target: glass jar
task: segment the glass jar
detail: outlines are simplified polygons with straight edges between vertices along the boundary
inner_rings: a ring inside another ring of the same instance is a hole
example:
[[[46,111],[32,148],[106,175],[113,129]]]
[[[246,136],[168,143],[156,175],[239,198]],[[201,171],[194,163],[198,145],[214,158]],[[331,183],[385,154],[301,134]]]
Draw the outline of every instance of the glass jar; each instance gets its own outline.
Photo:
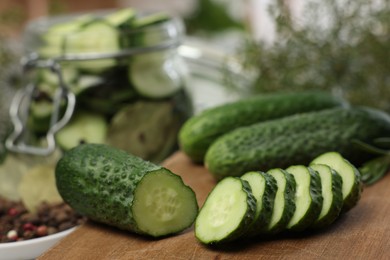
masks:
[[[192,113],[191,103],[185,89],[187,73],[186,65],[177,50],[184,34],[182,22],[178,18],[162,13],[139,13],[132,9],[120,9],[100,12],[77,14],[40,19],[32,22],[27,26],[24,36],[25,55],[24,68],[28,73],[30,82],[20,95],[13,117],[20,117],[21,127],[17,127],[6,144],[11,151],[47,155],[57,149],[61,151],[67,150],[81,143],[106,143],[153,162],[160,162],[177,148],[177,134],[181,125]]]

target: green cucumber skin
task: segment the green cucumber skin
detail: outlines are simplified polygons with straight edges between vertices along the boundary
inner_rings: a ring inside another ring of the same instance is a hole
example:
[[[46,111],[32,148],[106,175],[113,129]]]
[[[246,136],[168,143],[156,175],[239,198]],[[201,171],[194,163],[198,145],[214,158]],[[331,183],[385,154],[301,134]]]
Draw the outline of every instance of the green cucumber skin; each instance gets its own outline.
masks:
[[[274,226],[270,228],[269,227],[265,229],[260,232],[261,235],[275,235],[287,229],[286,228],[286,227],[294,213],[296,208],[295,201],[296,183],[294,178],[291,174],[286,171],[281,169],[281,170],[284,174],[286,179],[286,185],[284,195],[285,202],[285,206],[282,217],[278,223]]]
[[[289,228],[289,231],[293,231],[298,232],[302,231],[308,228],[318,217],[321,211],[323,202],[322,191],[321,180],[319,175],[316,171],[309,167],[306,167],[310,176],[310,188],[309,188],[311,203],[309,208],[304,217],[298,222],[293,226]],[[297,179],[296,182],[297,184]]]
[[[134,196],[134,192],[137,186],[141,181],[143,177],[152,172],[159,170],[165,170],[173,175],[169,170],[129,154],[121,150],[102,144],[84,144],[70,150],[64,154],[57,164],[55,172],[57,188],[63,199],[76,211],[92,220],[114,226],[120,229],[126,230],[145,235],[150,235],[144,233],[138,228],[133,216],[132,207]]]
[[[331,224],[338,218],[341,212],[343,206],[342,185],[342,179],[340,175],[333,169],[329,167],[332,174],[332,187],[333,199],[330,211],[329,210],[328,214],[321,219],[317,219],[310,227],[316,229],[328,227]]]
[[[274,120],[255,124],[234,130],[222,136],[211,145],[207,152],[205,159],[205,164],[208,169],[217,179],[232,175],[239,176],[248,171],[257,170],[265,171],[278,167],[285,168],[291,165],[298,164],[308,165],[312,158],[329,151],[336,151],[356,165],[363,162],[373,156],[353,144],[355,140],[371,143],[374,138],[389,136],[390,128],[390,116],[378,110],[360,107],[351,107],[349,108],[337,108],[314,112],[304,113]]]
[[[242,100],[209,109],[200,114],[189,119],[183,126],[179,134],[179,143],[182,150],[195,162],[202,162],[207,150],[213,141],[222,135],[232,130],[242,126],[246,126],[255,123],[309,111],[316,111],[328,108],[344,106],[344,102],[340,99],[322,92],[314,91],[309,91],[305,92],[297,93],[268,94]]]
[[[247,201],[246,199],[247,206],[247,210],[245,215],[240,222],[238,226],[234,231],[229,234],[227,234],[225,238],[217,241],[210,241],[206,242],[197,234],[195,229],[195,236],[197,240],[204,244],[213,245],[223,244],[229,242],[239,239],[245,235],[250,225],[254,220],[256,212],[256,199],[252,193],[251,188],[248,182],[237,177],[227,177],[230,178],[234,178],[239,179],[242,184],[242,189],[247,195]],[[211,195],[211,191],[206,199],[205,204],[210,199],[212,199]],[[201,224],[197,220],[195,224],[195,228]]]
[[[260,213],[254,221],[250,226],[245,236],[250,237],[257,236],[264,232],[269,223],[271,219],[273,208],[275,198],[277,189],[277,184],[275,179],[270,174],[263,172],[259,172],[265,180],[265,187],[264,194],[262,200],[262,208]]]

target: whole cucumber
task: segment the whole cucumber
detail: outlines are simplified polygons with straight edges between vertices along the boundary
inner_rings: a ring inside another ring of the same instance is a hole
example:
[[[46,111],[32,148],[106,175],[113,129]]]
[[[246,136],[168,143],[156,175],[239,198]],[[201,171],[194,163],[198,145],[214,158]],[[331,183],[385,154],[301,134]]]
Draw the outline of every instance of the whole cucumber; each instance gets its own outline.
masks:
[[[316,111],[334,107],[339,107],[345,105],[345,101],[328,93],[320,91],[304,91],[302,92],[291,92],[264,94],[226,104],[206,110],[199,114],[191,118],[184,124],[179,133],[179,143],[181,150],[185,153],[195,162],[203,162],[205,154],[212,142],[222,135],[236,128],[249,125],[260,122],[283,117],[303,112]]]
[[[350,107],[348,108],[336,108],[316,112],[304,113],[270,121],[255,124],[237,129],[222,136],[211,145],[205,157],[205,164],[209,171],[219,179],[228,176],[240,176],[247,171],[258,170],[264,171],[278,167],[284,168],[296,164],[309,164],[312,158],[329,151],[334,151],[338,152],[352,163],[358,165],[372,157],[370,153],[356,145],[354,141],[359,141],[372,144],[373,140],[380,137],[388,137],[390,133],[390,116],[382,111],[363,107]]]

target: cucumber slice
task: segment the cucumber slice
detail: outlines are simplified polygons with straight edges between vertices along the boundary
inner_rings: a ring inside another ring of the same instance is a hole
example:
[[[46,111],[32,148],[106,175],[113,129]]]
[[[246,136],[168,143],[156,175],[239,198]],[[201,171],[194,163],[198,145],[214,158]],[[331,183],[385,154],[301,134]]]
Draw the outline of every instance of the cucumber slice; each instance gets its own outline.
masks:
[[[311,225],[318,217],[321,211],[322,207],[323,200],[321,190],[321,180],[319,174],[315,171],[309,167],[301,165],[295,165],[287,168],[286,171],[293,175],[296,183],[296,187],[295,200],[296,209],[292,217],[287,226],[287,229],[294,231],[302,231]]]
[[[38,53],[43,57],[48,58],[60,56],[64,55],[64,40],[67,35],[75,32],[86,23],[91,22],[94,18],[89,15],[83,15],[67,22],[58,23],[50,27],[47,32],[42,35],[42,40],[44,44],[40,49],[39,47]]]
[[[108,127],[105,118],[99,114],[88,112],[77,112],[70,122],[56,134],[56,140],[60,148],[64,150],[68,150],[82,143],[104,143],[106,138],[107,129]]]
[[[340,213],[342,208],[343,203],[342,188],[342,180],[340,175],[333,169],[326,165],[317,164],[313,164],[309,166],[319,173],[321,179],[323,203],[321,211],[317,219],[313,224],[312,227],[316,228],[320,228],[328,226],[336,220]]]
[[[116,28],[107,23],[102,20],[97,19],[80,28],[81,29],[76,32],[66,35],[64,43],[64,48],[65,54],[75,55],[80,54],[101,54],[116,53],[120,50],[119,37],[119,33]],[[118,64],[114,58],[107,58],[105,59],[78,61],[74,61],[71,63],[76,65],[79,69],[93,73],[99,73]]]
[[[104,19],[111,25],[115,27],[129,26],[133,22],[136,17],[136,13],[137,14],[135,10],[131,8],[125,8],[116,11],[105,16]]]
[[[195,194],[192,189],[184,184],[180,176],[176,175],[167,169],[113,147],[101,144],[83,144],[65,153],[57,164],[55,172],[57,188],[63,199],[76,211],[92,220],[110,225],[125,230],[154,237],[165,236],[180,232],[192,225],[198,212],[198,206]]]
[[[195,235],[198,240],[205,244],[218,244],[234,240],[244,235],[247,230],[249,225],[253,222],[256,214],[256,200],[251,191],[249,183],[237,177],[229,177],[220,181],[210,193],[199,213],[195,223]]]
[[[245,174],[240,179],[246,180],[249,184],[251,188],[253,194],[256,199],[256,213],[254,221],[249,228],[248,232],[244,235],[250,237],[255,236],[261,234],[268,225],[271,219],[277,188],[277,184],[275,179],[270,175],[264,172],[257,172],[253,171]]]
[[[280,232],[285,229],[287,225],[294,213],[296,208],[294,199],[295,195],[296,185],[294,177],[289,173],[282,169],[277,168],[275,169],[270,169],[267,173],[274,177],[277,183],[277,190],[274,202],[271,219],[264,233],[269,234],[275,234]]]
[[[129,79],[138,93],[143,96],[150,98],[164,98],[172,96],[182,88],[184,83],[183,81],[184,75],[182,69],[184,65],[178,57],[170,56],[168,52],[153,52],[151,53],[147,53],[134,56],[129,67]]]
[[[327,165],[335,170],[341,176],[342,180],[343,205],[342,212],[346,212],[352,208],[356,205],[360,198],[363,186],[361,179],[361,175],[357,168],[344,158],[340,153],[336,152],[328,152],[319,156],[312,161],[311,164],[323,164]]]
[[[170,18],[168,14],[164,12],[157,12],[155,13],[154,13],[142,16],[137,18],[133,23],[133,27],[136,28],[142,28],[146,26],[149,26],[164,22],[168,21]]]

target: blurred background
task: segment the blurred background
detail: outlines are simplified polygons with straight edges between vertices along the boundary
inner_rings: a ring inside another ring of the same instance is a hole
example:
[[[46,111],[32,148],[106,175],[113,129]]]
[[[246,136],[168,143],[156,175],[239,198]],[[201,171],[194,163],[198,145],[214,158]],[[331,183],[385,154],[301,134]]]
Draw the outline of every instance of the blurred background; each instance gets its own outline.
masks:
[[[234,53],[249,70],[257,72],[257,82],[247,91],[252,92],[261,92],[294,89],[319,88],[334,91],[336,90],[354,103],[378,106],[389,111],[390,107],[390,57],[389,52],[390,0],[355,1],[347,0],[280,0],[276,1],[262,0],[167,0],[163,1],[143,0],[107,0],[101,1],[83,0],[1,0],[0,5],[0,38],[3,46],[6,39],[14,39],[20,36],[27,22],[38,17],[111,8],[118,8],[130,6],[142,10],[163,10],[178,15],[184,19],[188,35],[203,39],[217,49]],[[0,57],[2,65],[8,61],[9,57]]]

